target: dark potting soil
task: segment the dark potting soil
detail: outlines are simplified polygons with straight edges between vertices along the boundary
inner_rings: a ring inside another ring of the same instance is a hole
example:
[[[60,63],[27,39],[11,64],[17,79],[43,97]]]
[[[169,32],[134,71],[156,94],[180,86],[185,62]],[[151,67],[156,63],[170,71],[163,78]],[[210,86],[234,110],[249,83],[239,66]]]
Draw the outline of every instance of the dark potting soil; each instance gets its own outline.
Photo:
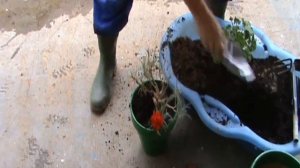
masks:
[[[155,109],[155,107],[152,97],[153,99],[153,95],[152,93],[148,93],[144,94],[140,91],[136,91],[133,96],[132,99],[132,109],[136,119],[137,119],[138,122],[147,128],[151,127],[150,126],[149,120],[150,120],[152,114]],[[172,109],[168,108],[167,107],[167,112],[173,117],[175,116],[175,112]],[[153,86],[148,83],[145,86],[149,89],[154,89]],[[169,88],[167,88],[167,95],[171,95],[172,94],[172,90]],[[161,83],[161,81],[158,85],[161,89],[162,85],[162,84],[166,85],[166,83]],[[175,103],[175,101],[171,101],[170,104],[172,107]],[[165,121],[168,123],[168,120]]]
[[[209,95],[219,100],[234,112],[240,119],[242,123],[247,126],[260,136],[271,142],[278,144],[283,144],[292,141],[292,117],[293,113],[292,96],[292,76],[289,72],[278,75],[272,67],[278,59],[274,57],[270,57],[266,59],[252,59],[249,63],[256,75],[256,80],[250,83],[246,83],[226,70],[223,65],[214,63],[210,54],[203,46],[200,41],[195,41],[185,38],[179,38],[171,44],[172,61],[172,65],[174,73],[181,82],[188,87],[200,93]]]
[[[258,167],[261,168],[288,168],[288,167],[280,163],[268,163],[264,164]]]

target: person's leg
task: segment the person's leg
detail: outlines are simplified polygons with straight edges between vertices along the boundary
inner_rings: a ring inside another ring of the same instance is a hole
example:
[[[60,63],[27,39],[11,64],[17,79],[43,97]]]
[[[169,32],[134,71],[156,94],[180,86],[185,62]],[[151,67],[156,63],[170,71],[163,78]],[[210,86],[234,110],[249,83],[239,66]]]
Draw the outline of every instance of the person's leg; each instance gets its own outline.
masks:
[[[92,112],[96,114],[102,114],[105,110],[110,101],[111,95],[113,74],[116,66],[116,46],[118,34],[123,28],[126,24],[128,20],[128,16],[132,5],[133,0],[94,0],[94,30],[97,35],[98,39],[98,44],[100,52],[100,61],[98,69],[92,87],[90,100],[91,108]]]
[[[98,44],[100,52],[100,61],[98,69],[92,86],[90,101],[91,105],[91,110],[96,114],[100,114],[104,112],[106,108],[109,103],[111,95],[111,87],[112,83],[113,75],[116,65],[116,49],[117,35],[115,36],[106,36],[108,37],[98,35]]]
[[[224,19],[226,9],[228,0],[206,0],[206,2],[209,8],[210,8],[214,15],[220,18]]]

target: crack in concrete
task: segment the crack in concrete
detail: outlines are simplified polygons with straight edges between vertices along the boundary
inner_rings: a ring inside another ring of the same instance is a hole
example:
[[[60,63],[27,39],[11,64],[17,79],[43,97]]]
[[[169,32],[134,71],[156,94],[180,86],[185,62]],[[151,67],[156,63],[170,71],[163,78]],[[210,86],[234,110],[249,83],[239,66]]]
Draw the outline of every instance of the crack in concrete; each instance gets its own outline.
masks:
[[[8,46],[9,43],[19,35],[15,34],[14,36],[9,39],[6,43],[1,46],[1,49],[7,46]]]
[[[12,60],[18,53],[21,47],[21,44],[14,52],[12,56],[11,57]]]
[[[19,52],[19,51],[24,43],[25,43],[26,39],[16,48],[16,49],[12,55],[11,58],[12,59],[16,58],[15,57]]]

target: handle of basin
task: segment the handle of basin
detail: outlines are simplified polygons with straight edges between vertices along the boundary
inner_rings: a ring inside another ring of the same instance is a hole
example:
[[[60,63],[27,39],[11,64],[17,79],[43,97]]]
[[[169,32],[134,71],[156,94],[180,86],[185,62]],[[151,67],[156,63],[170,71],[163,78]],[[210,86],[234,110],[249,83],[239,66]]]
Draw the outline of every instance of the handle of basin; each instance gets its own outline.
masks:
[[[266,150],[267,148],[271,149],[272,144],[263,139],[255,134],[252,130],[245,126],[240,126],[239,121],[239,120],[236,115],[231,118],[237,122],[238,120],[238,124],[236,124],[229,126],[225,126],[214,121],[208,114],[204,108],[204,107],[201,100],[200,99],[200,95],[194,93],[193,97],[196,96],[198,97],[196,101],[200,103],[198,103],[192,102],[196,110],[201,120],[203,120],[204,124],[216,133],[221,135],[225,137],[232,138],[245,141],[255,145],[260,149]],[[227,108],[223,108],[224,104],[215,103],[218,101],[217,100],[209,96],[204,96],[205,101],[210,104],[222,109],[224,113],[231,115],[234,114],[228,109],[227,111]]]
[[[254,26],[252,26],[253,30],[255,34],[262,42],[267,48],[268,50],[274,47],[272,46],[274,45],[270,38],[267,36],[266,36],[264,32],[258,28]]]
[[[268,52],[268,55],[272,55],[277,57],[281,59],[285,59],[290,58],[294,59],[297,57],[288,52],[275,45],[271,40],[263,31],[258,28],[254,26],[252,26],[253,29],[255,34],[259,37],[263,44],[265,45]]]
[[[255,144],[256,147],[262,150],[274,149],[278,149],[291,153],[298,153],[300,149],[299,147],[298,151],[295,150],[295,144],[292,143],[284,144],[275,144],[267,141],[255,133],[249,128],[245,126],[240,127],[239,125],[236,127],[229,126],[229,127],[224,126],[219,124],[214,121],[213,121],[206,125],[211,128],[216,128],[211,130],[226,137],[234,138],[236,139],[245,141],[250,143],[251,144]],[[235,123],[240,123],[240,121],[236,115],[222,103],[212,97],[208,96],[203,96],[204,100],[211,105],[212,105],[222,110],[226,115],[231,116],[232,121],[235,121]],[[214,127],[210,126],[212,125],[216,125]],[[300,144],[296,144],[298,147],[299,145]]]
[[[224,113],[225,113],[226,116],[229,117],[232,122],[232,123],[240,125],[240,123],[241,123],[239,119],[235,114],[234,112],[233,112],[226,106],[221,102],[218,100],[208,95],[204,95],[203,98],[204,99],[206,103],[215,107],[218,109],[219,109]]]
[[[199,94],[193,91],[189,90],[185,90],[183,93],[186,98],[191,102],[196,111],[197,111],[198,115],[205,125],[215,132],[216,133],[226,137],[234,138],[239,139],[236,137],[238,137],[246,132],[248,132],[246,129],[246,127],[241,127],[239,121],[239,119],[232,116],[230,118],[232,119],[233,125],[229,126],[225,126],[221,124],[218,123],[210,117],[206,111],[206,110],[203,105],[203,103]],[[228,111],[228,114],[233,113]],[[209,97],[206,97],[206,99],[209,99]]]

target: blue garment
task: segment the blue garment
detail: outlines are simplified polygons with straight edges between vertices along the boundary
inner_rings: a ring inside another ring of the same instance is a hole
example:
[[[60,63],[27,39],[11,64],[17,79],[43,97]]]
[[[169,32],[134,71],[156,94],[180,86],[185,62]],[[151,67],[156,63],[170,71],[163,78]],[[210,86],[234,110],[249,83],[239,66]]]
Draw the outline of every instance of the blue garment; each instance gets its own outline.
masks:
[[[128,17],[132,6],[133,0],[94,0],[94,32],[99,35],[106,36],[116,36],[123,28],[127,23],[128,21]]]

